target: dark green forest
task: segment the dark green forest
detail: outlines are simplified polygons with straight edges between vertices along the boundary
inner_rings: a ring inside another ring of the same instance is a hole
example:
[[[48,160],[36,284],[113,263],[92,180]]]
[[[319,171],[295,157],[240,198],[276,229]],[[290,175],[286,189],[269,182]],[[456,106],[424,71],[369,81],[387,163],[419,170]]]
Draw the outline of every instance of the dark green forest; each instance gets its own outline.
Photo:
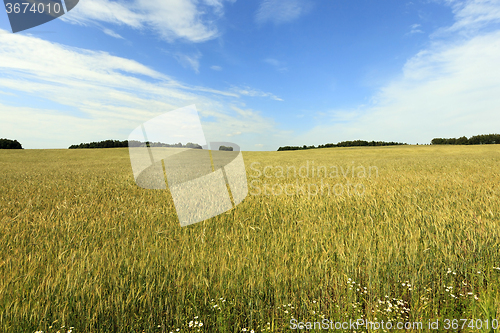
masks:
[[[69,149],[96,148],[138,147],[170,147],[203,149],[200,145],[190,142],[185,145],[181,143],[169,144],[158,142],[151,142],[108,140],[103,141],[86,143],[70,146]],[[395,142],[373,141],[356,140],[352,141],[343,141],[335,144],[331,143],[315,146],[309,146],[305,145],[301,146],[289,146],[279,147],[278,151],[304,150],[311,149],[341,147],[386,146],[403,145],[408,145],[405,143]],[[434,138],[431,142],[432,145],[470,145],[493,144],[500,144],[500,134],[487,134],[483,135],[478,135],[468,138],[464,136],[457,138]],[[22,149],[21,144],[16,140],[0,139],[0,149]],[[221,146],[219,150],[229,150],[230,147]]]
[[[432,145],[470,145],[493,144],[500,144],[500,134],[489,134],[485,135],[478,135],[468,138],[464,136],[457,138],[434,138],[431,142]],[[381,146],[404,145],[408,145],[405,143],[376,141],[375,141],[354,140],[356,141],[343,141],[336,144],[331,143],[315,146],[289,146],[279,147],[278,151],[300,150],[324,148],[341,147],[349,147],[372,146]]]
[[[105,140],[105,141],[86,143],[81,143],[78,145],[71,145],[68,149],[76,149],[99,148],[112,148],[135,147],[163,147],[182,148],[186,148],[203,149],[200,145],[194,143],[188,142],[185,146],[181,143],[173,144],[169,144],[158,142],[143,142],[132,140],[130,141],[126,140],[122,141],[116,140]]]
[[[23,149],[21,144],[16,140],[12,140],[4,138],[0,138],[0,149]]]
[[[500,144],[500,134],[488,134],[486,135],[479,135],[473,136],[469,138],[463,136],[459,138],[435,138],[430,142],[434,145],[470,145],[493,144]]]
[[[372,141],[357,140],[353,141],[343,141],[336,144],[328,143],[323,145],[313,146],[315,145],[309,146],[291,146],[279,147],[278,151],[300,150],[311,149],[325,148],[340,147],[349,147],[372,146],[383,146],[402,145],[406,145],[406,143],[390,142],[376,141]]]

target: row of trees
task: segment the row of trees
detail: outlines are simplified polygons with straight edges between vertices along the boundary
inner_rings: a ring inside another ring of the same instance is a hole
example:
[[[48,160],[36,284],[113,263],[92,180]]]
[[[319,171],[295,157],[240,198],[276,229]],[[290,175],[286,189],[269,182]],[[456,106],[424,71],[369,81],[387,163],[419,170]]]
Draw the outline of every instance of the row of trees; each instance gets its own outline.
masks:
[[[82,143],[78,145],[72,145],[68,148],[70,149],[74,149],[93,148],[119,148],[128,147],[128,142],[127,140],[123,141],[115,140],[104,140],[106,141],[94,142],[86,143]]]
[[[203,149],[200,145],[190,142],[183,146],[182,143],[172,144],[167,144],[159,142],[144,142],[132,140],[130,141],[126,140],[122,141],[116,140],[105,140],[105,141],[86,143],[82,143],[78,145],[72,145],[68,148],[71,149],[97,148],[112,148],[135,147],[171,147],[186,148]]]
[[[21,144],[16,140],[12,140],[4,138],[0,138],[0,149],[23,149]]]
[[[202,149],[202,146],[198,144],[189,142],[185,145],[181,143],[172,144],[168,144],[159,142],[145,142],[133,141],[129,141],[129,147],[160,147],[181,148],[187,148],[198,149]]]
[[[500,134],[488,134],[486,135],[478,135],[468,138],[465,136],[458,138],[435,138],[430,142],[434,145],[441,145],[445,144],[452,145],[469,145],[492,144],[500,144]]]
[[[302,147],[298,146],[291,146],[279,147],[278,151],[298,150],[311,149],[323,148],[342,147],[349,147],[372,146],[383,146],[402,145],[406,145],[406,143],[391,142],[377,141],[373,141],[356,140],[352,141],[343,141],[336,144],[329,143],[322,145],[318,145],[316,148],[314,145],[310,146],[303,145]]]

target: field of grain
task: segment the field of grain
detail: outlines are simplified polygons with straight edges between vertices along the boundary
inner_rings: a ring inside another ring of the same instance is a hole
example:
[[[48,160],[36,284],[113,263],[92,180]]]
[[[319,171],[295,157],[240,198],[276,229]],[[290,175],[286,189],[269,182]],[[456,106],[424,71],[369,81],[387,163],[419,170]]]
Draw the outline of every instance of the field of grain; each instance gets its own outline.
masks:
[[[309,322],[357,320],[414,322],[450,318],[489,319],[500,318],[500,145],[477,146],[414,146],[359,148],[339,148],[281,152],[244,152],[250,194],[237,208],[203,222],[181,228],[168,190],[148,190],[137,187],[134,181],[127,149],[53,150],[0,150],[0,332],[252,332],[283,332],[291,330],[291,321]],[[324,166],[328,173],[312,173],[292,174],[307,165]],[[320,182],[331,185],[331,191],[319,191]]]

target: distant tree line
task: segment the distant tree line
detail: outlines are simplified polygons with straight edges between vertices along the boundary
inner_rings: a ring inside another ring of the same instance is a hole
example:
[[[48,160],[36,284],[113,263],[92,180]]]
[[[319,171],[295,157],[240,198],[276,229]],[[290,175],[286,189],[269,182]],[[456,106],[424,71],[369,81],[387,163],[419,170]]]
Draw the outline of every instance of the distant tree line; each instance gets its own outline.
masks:
[[[328,143],[323,145],[313,146],[315,145],[309,146],[304,145],[303,147],[297,146],[291,146],[279,147],[278,151],[298,150],[313,149],[321,148],[344,147],[349,147],[372,146],[383,146],[402,145],[406,145],[406,143],[391,142],[377,141],[372,141],[356,140],[354,141],[343,141],[336,144]]]
[[[173,144],[169,144],[158,142],[144,142],[133,140],[130,141],[126,140],[122,141],[116,140],[105,140],[105,141],[86,143],[82,143],[78,145],[71,145],[68,149],[74,149],[97,148],[112,148],[135,147],[164,147],[187,148],[202,149],[202,145],[197,144],[189,142],[185,145],[181,143]]]
[[[12,140],[3,138],[0,138],[0,149],[23,149],[21,144],[16,140]]]
[[[225,146],[221,145],[219,148],[220,151],[233,151],[233,147],[229,146]]]
[[[129,141],[129,147],[160,147],[181,148],[187,148],[198,149],[202,149],[202,146],[198,144],[189,142],[185,145],[181,143],[172,144],[168,144],[159,142],[145,142],[133,141]]]
[[[128,147],[128,142],[127,140],[123,141],[115,140],[104,140],[106,141],[94,142],[86,143],[82,143],[78,145],[72,145],[68,148],[70,149],[74,149],[93,148],[113,148],[124,147]]]
[[[468,138],[465,136],[458,138],[435,138],[430,142],[434,145],[470,145],[493,144],[500,144],[500,134],[488,134],[486,135],[478,135]]]

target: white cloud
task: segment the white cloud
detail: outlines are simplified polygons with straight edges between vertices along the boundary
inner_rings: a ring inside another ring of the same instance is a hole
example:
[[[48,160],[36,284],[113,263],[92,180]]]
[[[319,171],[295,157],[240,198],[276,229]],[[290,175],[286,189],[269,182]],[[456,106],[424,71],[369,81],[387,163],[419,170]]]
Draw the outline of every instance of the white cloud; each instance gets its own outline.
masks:
[[[306,0],[263,0],[260,5],[255,18],[257,23],[262,24],[269,22],[276,24],[280,24],[289,22],[294,20],[309,11],[310,7],[310,3]]]
[[[284,100],[271,93],[263,92],[259,90],[250,88],[251,87],[237,87],[233,86],[231,90],[237,94],[240,95],[256,97],[268,97],[274,100],[278,101],[282,101]]]
[[[447,32],[455,32],[460,31],[467,34],[474,33],[492,23],[500,23],[500,0],[445,0],[445,2],[452,6],[453,12],[455,16],[455,23],[450,27],[443,30]]]
[[[277,67],[281,66],[281,63],[277,60],[272,58],[268,58],[264,60],[264,61],[273,66]]]
[[[135,61],[100,52],[68,47],[31,36],[7,33],[0,29],[0,92],[0,134],[20,140],[25,148],[63,148],[76,143],[109,139],[126,139],[130,131],[142,123],[160,114],[195,103],[203,118],[207,119],[205,133],[209,141],[223,141],[227,134],[238,135],[237,143],[242,147],[253,147],[253,142],[262,134],[279,132],[273,120],[262,116],[256,111],[241,112],[227,106],[236,103],[241,103],[237,93],[187,85],[177,81],[166,75]],[[51,107],[27,106],[42,101]],[[18,102],[12,105],[13,95]]]
[[[207,5],[212,7],[212,8],[216,14],[221,15],[223,14],[224,2],[228,2],[233,3],[237,1],[235,0],[202,0],[203,3]]]
[[[103,32],[108,35],[115,38],[122,39],[123,39],[123,37],[112,30],[110,29],[105,28],[104,30],[103,28]]]
[[[178,39],[182,39],[193,42],[201,42],[215,38],[219,33],[215,22],[223,13],[223,1],[213,0],[206,0],[202,2],[191,0],[135,0],[122,2],[107,0],[87,0],[81,2],[72,11],[60,18],[68,22],[85,25],[106,23],[118,26],[123,26],[140,30],[149,29],[155,31],[163,40],[172,41]]]
[[[288,70],[283,62],[277,60],[273,58],[267,58],[263,60],[265,62],[276,68],[276,70],[280,71],[281,72],[285,72]]]
[[[222,131],[229,134],[225,136],[233,136],[251,133],[257,134],[256,136],[252,136],[251,140],[267,138],[270,139],[277,133],[282,134],[286,132],[277,130],[277,124],[271,118],[262,116],[261,113],[251,109],[242,109],[232,105],[229,110],[224,110],[215,107],[203,111],[201,115],[203,117],[209,117],[216,120],[212,121],[204,121],[204,127],[205,133],[209,136],[213,136]],[[250,140],[249,145],[252,144]]]
[[[500,68],[497,63],[500,56],[500,30],[491,30],[495,25],[487,26],[487,22],[497,24],[497,17],[488,13],[491,8],[485,5],[492,1],[469,1],[461,5],[460,10],[454,9],[456,21],[447,31],[459,29],[467,32],[468,38],[452,36],[446,39],[434,37],[430,46],[409,59],[402,70],[401,77],[384,86],[374,95],[370,104],[347,110],[332,110],[325,116],[318,116],[320,124],[297,138],[298,144],[311,142],[320,143],[359,139],[369,140],[402,141],[410,143],[429,143],[435,137],[449,137],[470,136],[480,134],[497,133],[500,121]],[[477,25],[491,29],[476,30]],[[469,34],[475,30],[474,36]]]
[[[211,69],[217,71],[221,71],[222,69],[222,67],[220,66],[214,65],[210,67]]]
[[[189,67],[193,69],[196,73],[199,73],[199,69],[200,65],[199,61],[202,56],[202,54],[198,52],[194,54],[188,55],[180,53],[177,53],[174,55],[178,62],[185,67]]]
[[[410,30],[409,34],[422,33],[424,32],[420,29],[421,25],[419,24],[414,24],[410,26]]]
[[[71,11],[59,19],[74,23],[86,25],[94,21],[127,26],[138,29],[143,28],[144,19],[143,15],[135,11],[131,5],[131,3],[121,3],[113,1],[103,0],[85,0],[87,1],[82,1]]]
[[[497,63],[500,52],[500,32],[486,36],[478,37],[451,48],[432,50],[421,53],[409,60],[404,69],[404,77],[386,86],[374,98],[374,105],[359,110],[335,111],[330,114],[329,120],[335,124],[331,126],[320,125],[304,135],[304,139],[314,137],[318,143],[325,141],[337,141],[357,139],[394,141],[399,140],[411,143],[429,143],[433,137],[450,137],[467,136],[497,132],[500,121],[500,68]]]

